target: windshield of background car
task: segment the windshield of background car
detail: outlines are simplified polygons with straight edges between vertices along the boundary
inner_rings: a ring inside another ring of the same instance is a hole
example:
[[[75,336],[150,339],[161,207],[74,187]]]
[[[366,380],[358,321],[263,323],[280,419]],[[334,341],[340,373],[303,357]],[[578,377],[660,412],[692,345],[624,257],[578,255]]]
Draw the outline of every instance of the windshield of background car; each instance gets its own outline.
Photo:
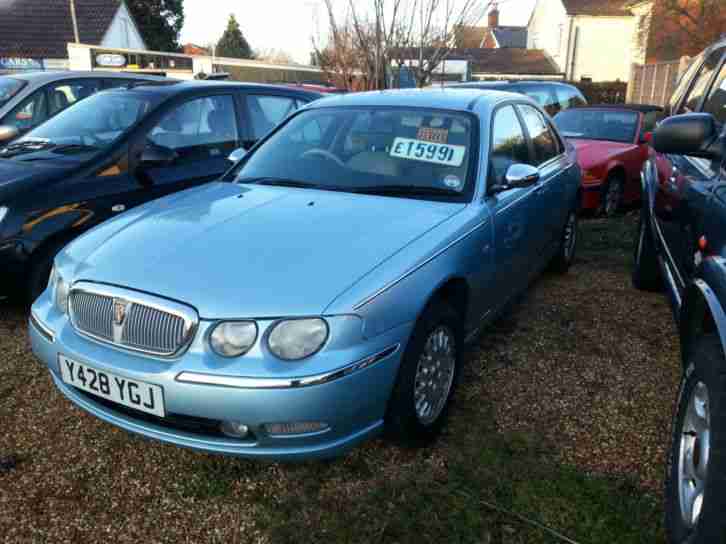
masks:
[[[353,192],[464,201],[470,199],[473,192],[473,176],[469,173],[475,168],[474,159],[478,147],[475,117],[469,114],[438,110],[397,108],[340,108],[307,109],[294,117],[268,139],[246,160],[236,176],[237,181],[244,183],[264,183]]]
[[[16,145],[22,146],[23,142],[47,143],[53,146],[70,146],[75,145],[92,149],[104,149],[108,147],[149,112],[159,100],[155,95],[124,91],[110,91],[95,94],[77,103],[53,117],[17,141]]]
[[[572,109],[561,112],[553,119],[563,136],[570,138],[600,140],[605,140],[626,143],[633,143],[638,123],[638,116],[637,112],[579,109]]]
[[[0,77],[0,106],[1,106],[12,98],[26,85],[25,81],[20,80],[8,77]]]

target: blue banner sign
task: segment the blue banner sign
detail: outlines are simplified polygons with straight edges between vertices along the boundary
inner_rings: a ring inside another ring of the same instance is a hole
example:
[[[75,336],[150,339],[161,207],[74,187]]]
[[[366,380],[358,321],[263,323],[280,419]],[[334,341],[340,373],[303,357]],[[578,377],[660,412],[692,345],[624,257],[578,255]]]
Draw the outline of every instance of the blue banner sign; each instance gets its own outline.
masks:
[[[5,70],[14,70],[18,71],[25,70],[42,70],[44,69],[42,60],[33,59],[31,58],[9,57],[0,57],[0,69]]]

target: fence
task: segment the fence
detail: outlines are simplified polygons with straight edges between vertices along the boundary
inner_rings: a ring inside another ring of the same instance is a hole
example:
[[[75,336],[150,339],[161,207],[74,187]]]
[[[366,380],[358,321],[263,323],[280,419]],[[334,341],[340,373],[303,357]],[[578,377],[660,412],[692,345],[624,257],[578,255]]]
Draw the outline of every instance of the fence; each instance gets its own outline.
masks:
[[[640,65],[636,63],[632,65],[628,91],[627,102],[649,104],[665,106],[675,88],[680,76],[690,63],[690,57],[683,57],[679,60]]]

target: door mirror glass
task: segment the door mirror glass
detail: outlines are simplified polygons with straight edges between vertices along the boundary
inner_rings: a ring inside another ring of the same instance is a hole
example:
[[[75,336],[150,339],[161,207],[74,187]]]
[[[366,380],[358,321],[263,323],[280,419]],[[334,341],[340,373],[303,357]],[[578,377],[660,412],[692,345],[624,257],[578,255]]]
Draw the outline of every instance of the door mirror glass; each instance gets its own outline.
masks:
[[[653,146],[657,152],[667,154],[674,154],[694,156],[714,160],[720,157],[720,145],[717,125],[714,117],[710,114],[698,113],[692,113],[670,117],[662,122],[655,130],[653,136]]]
[[[16,127],[8,125],[0,125],[0,143],[5,143],[9,142],[14,139],[19,135],[19,131]]]
[[[178,158],[178,154],[174,150],[162,146],[148,145],[142,153],[139,162],[139,166],[142,168],[150,168],[167,166],[173,163]]]
[[[233,163],[236,163],[245,157],[247,153],[247,150],[243,148],[237,148],[228,156],[228,160]]]
[[[523,188],[529,187],[537,183],[540,177],[539,170],[534,166],[518,163],[510,166],[505,174],[503,183],[498,184],[491,187],[491,192],[496,193],[512,189]]]

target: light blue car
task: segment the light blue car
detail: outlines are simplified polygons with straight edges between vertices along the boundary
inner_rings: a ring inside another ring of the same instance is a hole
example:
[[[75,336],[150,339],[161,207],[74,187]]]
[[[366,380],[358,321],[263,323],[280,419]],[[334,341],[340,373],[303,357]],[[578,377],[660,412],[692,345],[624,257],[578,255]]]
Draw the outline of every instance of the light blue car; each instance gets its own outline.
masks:
[[[496,91],[429,90],[354,94],[317,101],[291,117],[238,162],[224,180],[167,197],[129,211],[77,238],[57,256],[49,287],[32,307],[30,332],[34,353],[47,365],[58,388],[76,405],[105,421],[141,435],[195,449],[254,458],[299,459],[335,456],[384,431],[395,441],[411,445],[427,445],[441,429],[461,369],[463,347],[548,265],[566,272],[576,248],[580,174],[572,148],[566,145],[549,118],[529,97]]]

